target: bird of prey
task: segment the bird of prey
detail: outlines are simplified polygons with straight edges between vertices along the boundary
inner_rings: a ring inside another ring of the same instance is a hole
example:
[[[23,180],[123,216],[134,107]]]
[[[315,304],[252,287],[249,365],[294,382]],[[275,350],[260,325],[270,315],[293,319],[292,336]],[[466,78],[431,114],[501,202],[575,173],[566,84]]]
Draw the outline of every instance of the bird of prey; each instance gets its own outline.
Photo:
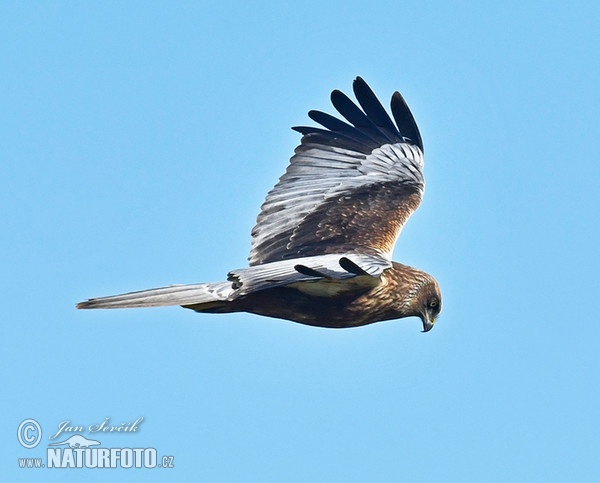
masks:
[[[421,318],[424,333],[432,328],[441,310],[442,300],[438,282],[427,273],[391,260],[394,245],[405,223],[420,204],[424,190],[423,161],[423,145],[417,125],[403,97],[396,91],[391,98],[391,110],[395,124],[365,81],[358,76],[352,85],[359,106],[338,89],[331,93],[332,104],[347,122],[320,111],[313,110],[308,113],[310,118],[323,127],[293,127],[303,135],[286,171],[266,197],[253,229],[249,266],[229,272],[226,282],[177,285],[88,300],[76,305],[81,309],[147,307],[180,305],[198,312],[211,313],[247,312],[321,327],[338,328],[356,327],[376,322],[413,316]]]

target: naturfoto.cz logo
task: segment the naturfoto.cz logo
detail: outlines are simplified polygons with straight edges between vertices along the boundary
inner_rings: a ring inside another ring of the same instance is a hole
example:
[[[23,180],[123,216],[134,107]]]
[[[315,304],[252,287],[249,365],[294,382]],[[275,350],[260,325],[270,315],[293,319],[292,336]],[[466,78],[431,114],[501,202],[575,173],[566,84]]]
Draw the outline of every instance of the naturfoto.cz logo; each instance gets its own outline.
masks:
[[[174,457],[170,455],[163,455],[159,457],[156,449],[152,447],[141,448],[125,447],[118,447],[104,448],[98,439],[99,435],[94,435],[94,439],[87,437],[80,433],[99,433],[136,433],[144,418],[140,417],[133,422],[123,423],[115,426],[110,424],[110,418],[106,418],[102,423],[87,426],[73,425],[68,421],[59,422],[57,431],[50,435],[45,454],[34,457],[28,457],[18,458],[18,464],[20,468],[174,468]],[[42,426],[33,419],[26,419],[19,424],[17,435],[18,441],[26,449],[36,448],[42,440]]]

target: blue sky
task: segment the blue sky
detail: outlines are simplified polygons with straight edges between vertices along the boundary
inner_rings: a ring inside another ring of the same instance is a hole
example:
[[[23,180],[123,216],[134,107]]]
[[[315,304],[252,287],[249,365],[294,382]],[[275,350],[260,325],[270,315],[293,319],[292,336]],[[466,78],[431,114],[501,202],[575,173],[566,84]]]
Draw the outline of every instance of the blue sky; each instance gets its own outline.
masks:
[[[1,205],[2,321],[3,412],[1,473],[13,481],[363,481],[597,481],[600,413],[597,389],[600,366],[598,303],[600,176],[598,150],[600,90],[599,5],[594,2],[385,2],[308,2],[3,2],[0,7]],[[363,76],[387,106],[393,90],[401,90],[417,119],[425,145],[427,188],[422,206],[409,222],[396,247],[394,259],[430,272],[440,281],[445,308],[433,331],[422,335],[419,319],[405,319],[349,330],[326,330],[246,314],[204,315],[177,308],[76,312],[75,302],[91,297],[170,284],[222,280],[229,269],[246,266],[252,226],[265,195],[282,173],[300,137],[289,127],[308,123],[308,109],[332,111],[328,95],[335,87],[349,93],[356,75]],[[19,469],[18,457],[41,457],[61,421],[87,427],[108,419],[115,426],[144,417],[137,433],[102,434],[103,447],[156,448],[158,455],[174,455],[173,469]],[[16,437],[20,422],[32,418],[43,428],[41,445],[25,450]]]

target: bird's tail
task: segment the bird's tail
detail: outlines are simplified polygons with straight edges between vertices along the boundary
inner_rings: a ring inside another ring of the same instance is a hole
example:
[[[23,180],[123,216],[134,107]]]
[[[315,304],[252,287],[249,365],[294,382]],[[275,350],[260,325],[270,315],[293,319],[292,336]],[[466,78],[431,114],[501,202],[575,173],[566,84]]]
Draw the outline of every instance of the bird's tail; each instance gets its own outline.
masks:
[[[205,304],[207,308],[223,305],[229,303],[227,299],[233,290],[231,282],[218,282],[189,285],[174,285],[161,288],[145,290],[118,295],[91,299],[77,304],[77,309],[99,309],[130,308],[188,305],[201,306]]]

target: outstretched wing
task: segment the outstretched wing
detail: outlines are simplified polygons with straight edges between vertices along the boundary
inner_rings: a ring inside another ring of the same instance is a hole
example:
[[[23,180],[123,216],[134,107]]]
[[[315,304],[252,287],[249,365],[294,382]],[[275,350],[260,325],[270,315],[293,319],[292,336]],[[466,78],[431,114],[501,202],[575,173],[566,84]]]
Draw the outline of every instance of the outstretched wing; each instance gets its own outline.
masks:
[[[402,96],[396,91],[392,97],[391,107],[396,126],[363,78],[358,77],[354,82],[353,89],[361,108],[340,91],[334,90],[331,95],[332,104],[351,125],[321,111],[309,111],[309,117],[326,128],[306,127],[295,127],[303,136],[285,173],[267,196],[252,232],[252,247],[249,258],[250,266],[276,261],[334,253],[358,253],[380,255],[390,259],[395,242],[405,222],[420,203],[424,189],[422,141],[414,119]]]

